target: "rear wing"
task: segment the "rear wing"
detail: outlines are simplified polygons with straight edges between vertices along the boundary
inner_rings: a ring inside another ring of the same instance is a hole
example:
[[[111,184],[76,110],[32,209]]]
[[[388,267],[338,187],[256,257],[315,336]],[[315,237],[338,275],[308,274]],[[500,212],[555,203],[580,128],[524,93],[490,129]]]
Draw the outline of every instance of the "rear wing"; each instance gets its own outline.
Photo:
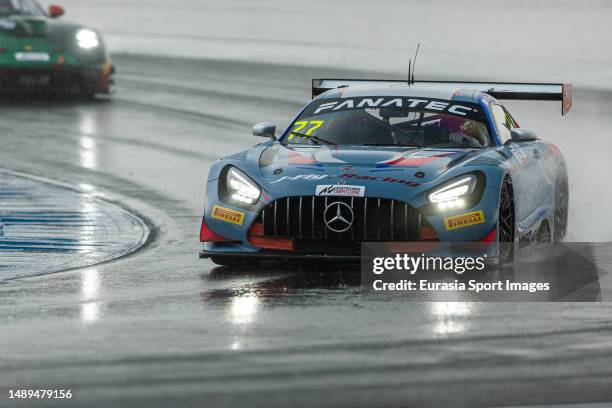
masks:
[[[525,100],[558,101],[562,101],[562,115],[568,114],[572,106],[572,84],[568,83],[559,84],[549,83],[509,83],[487,82],[475,82],[465,81],[461,82],[451,81],[414,81],[413,84],[451,88],[457,88],[474,90],[489,94],[495,98],[505,100]],[[404,85],[408,82],[405,80],[373,80],[351,79],[312,79],[312,96],[313,98],[331,89],[358,86],[381,86]]]

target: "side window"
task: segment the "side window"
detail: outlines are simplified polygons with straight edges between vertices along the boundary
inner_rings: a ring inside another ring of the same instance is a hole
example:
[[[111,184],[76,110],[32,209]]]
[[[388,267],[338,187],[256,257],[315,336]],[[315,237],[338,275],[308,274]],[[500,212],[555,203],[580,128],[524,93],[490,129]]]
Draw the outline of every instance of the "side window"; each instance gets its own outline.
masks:
[[[514,121],[511,118],[507,113],[501,105],[493,104],[491,108],[494,118],[496,127],[501,140],[502,144],[511,138],[511,129],[515,127]]]

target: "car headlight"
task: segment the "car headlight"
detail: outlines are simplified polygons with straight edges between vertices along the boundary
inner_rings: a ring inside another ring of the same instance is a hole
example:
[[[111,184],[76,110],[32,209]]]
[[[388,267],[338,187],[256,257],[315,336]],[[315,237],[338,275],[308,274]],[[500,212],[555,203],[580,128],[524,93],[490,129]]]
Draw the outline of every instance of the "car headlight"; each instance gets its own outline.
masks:
[[[255,204],[258,200],[261,194],[261,188],[253,181],[241,171],[234,167],[231,167],[226,175],[226,190],[230,199],[238,205],[242,204],[251,205]]]
[[[465,197],[470,194],[475,190],[477,182],[476,176],[472,174],[461,176],[445,184],[441,187],[436,189],[429,193],[428,198],[431,203],[437,205],[438,209],[442,210],[449,209],[459,209],[465,207],[466,204]]]
[[[86,29],[82,29],[77,32],[76,37],[78,46],[83,49],[92,49],[98,47],[100,43],[97,33],[91,30]]]

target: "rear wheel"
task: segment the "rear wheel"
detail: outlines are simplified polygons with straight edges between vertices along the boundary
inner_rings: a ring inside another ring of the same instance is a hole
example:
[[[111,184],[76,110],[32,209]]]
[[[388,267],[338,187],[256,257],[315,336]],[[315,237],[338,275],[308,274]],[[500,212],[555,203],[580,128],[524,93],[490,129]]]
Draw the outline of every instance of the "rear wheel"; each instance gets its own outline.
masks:
[[[512,262],[514,251],[515,220],[515,216],[512,184],[509,177],[506,177],[503,182],[500,197],[500,202],[498,224],[499,262],[500,266]]]
[[[544,221],[540,227],[536,236],[538,244],[539,243],[550,243],[551,241],[551,233],[549,225],[547,221]]]
[[[561,242],[565,237],[567,229],[569,200],[569,191],[567,177],[564,175],[559,177],[555,185],[554,208],[554,242]]]

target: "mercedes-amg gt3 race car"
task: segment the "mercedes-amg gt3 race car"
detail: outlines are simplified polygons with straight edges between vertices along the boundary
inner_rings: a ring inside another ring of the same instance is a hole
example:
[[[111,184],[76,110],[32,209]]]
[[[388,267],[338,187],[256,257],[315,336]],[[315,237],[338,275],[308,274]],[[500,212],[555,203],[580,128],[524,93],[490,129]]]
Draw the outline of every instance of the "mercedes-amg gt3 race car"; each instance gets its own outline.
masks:
[[[57,21],[56,18],[63,14],[64,10],[58,6],[50,6],[47,12],[34,0],[0,0],[0,92],[7,93],[48,91],[46,92],[76,94],[89,96],[98,93],[109,93],[112,83],[113,65],[104,45],[101,35],[94,29],[77,24]]]
[[[199,255],[223,266],[251,259],[359,259],[361,243],[371,241],[484,242],[493,245],[500,263],[508,262],[520,248],[536,242],[560,241],[565,237],[568,215],[568,180],[564,159],[557,146],[538,138],[534,130],[524,129],[497,99],[562,100],[562,115],[571,109],[571,84],[542,84],[374,81],[313,79],[313,101],[303,109],[288,128],[276,139],[274,124],[263,123],[253,126],[253,134],[271,139],[248,150],[220,159],[212,165],[207,181],[205,206],[200,235],[203,248]]]

